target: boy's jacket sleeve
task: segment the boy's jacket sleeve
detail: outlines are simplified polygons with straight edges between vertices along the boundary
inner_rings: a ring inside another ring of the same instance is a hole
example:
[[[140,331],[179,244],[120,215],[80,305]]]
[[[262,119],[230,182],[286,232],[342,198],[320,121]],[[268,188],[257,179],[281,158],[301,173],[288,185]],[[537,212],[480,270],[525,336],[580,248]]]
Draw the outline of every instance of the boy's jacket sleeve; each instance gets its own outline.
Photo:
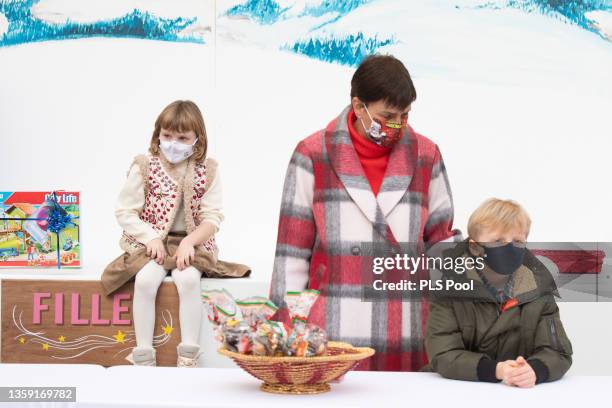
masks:
[[[444,377],[452,379],[472,381],[479,381],[478,368],[481,359],[491,360],[484,354],[466,350],[454,311],[450,302],[442,301],[431,301],[427,324],[425,345],[432,369]]]
[[[485,354],[466,350],[459,325],[451,301],[431,301],[425,344],[432,369],[446,378],[475,381],[498,381],[495,377],[495,367],[497,362]],[[572,347],[561,322],[558,308],[552,296],[540,299],[545,302],[541,314],[534,331],[530,330],[521,334],[533,342],[533,354],[524,356],[535,372],[537,383],[558,380],[566,373],[572,363]]]
[[[572,346],[561,321],[558,307],[552,297],[547,301],[536,329],[534,344],[534,353],[526,359],[534,369],[538,377],[538,382],[554,381],[560,379],[568,370],[572,363]],[[541,362],[544,366],[539,373],[537,368]]]

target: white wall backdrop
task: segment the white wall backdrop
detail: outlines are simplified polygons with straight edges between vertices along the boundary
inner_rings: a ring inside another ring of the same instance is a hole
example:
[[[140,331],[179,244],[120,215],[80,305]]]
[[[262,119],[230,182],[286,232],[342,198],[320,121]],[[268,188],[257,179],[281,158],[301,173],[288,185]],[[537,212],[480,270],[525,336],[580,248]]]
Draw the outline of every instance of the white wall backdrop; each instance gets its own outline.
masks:
[[[48,0],[20,2],[32,8],[31,30],[44,33],[28,42],[28,32],[11,32],[10,0],[0,0],[0,191],[81,190],[82,270],[76,271],[39,270],[28,274],[98,277],[107,263],[120,254],[118,243],[120,231],[113,214],[113,204],[133,157],[146,151],[157,113],[174,99],[193,99],[203,111],[208,129],[211,156],[218,158],[223,181],[226,219],[218,236],[222,257],[252,265],[254,281],[269,281],[273,262],[279,204],[286,165],[298,141],[329,123],[349,102],[350,79],[360,55],[370,52],[392,53],[403,61],[413,76],[418,95],[410,117],[411,126],[440,145],[454,193],[456,226],[464,231],[469,214],[487,197],[513,198],[523,204],[533,218],[532,241],[612,241],[610,176],[612,172],[610,111],[612,107],[612,51],[609,2],[587,2],[573,14],[546,8],[540,0],[519,2],[452,0],[258,1],[94,1]],[[561,309],[576,350],[574,373],[611,374],[612,357],[604,364],[601,353],[612,341],[611,303],[562,304]],[[99,30],[104,36],[81,35],[83,27]],[[18,276],[22,270],[0,270],[0,276]],[[66,19],[93,26],[67,26]],[[152,23],[141,32],[136,29],[140,21]],[[593,327],[585,314],[602,322]]]

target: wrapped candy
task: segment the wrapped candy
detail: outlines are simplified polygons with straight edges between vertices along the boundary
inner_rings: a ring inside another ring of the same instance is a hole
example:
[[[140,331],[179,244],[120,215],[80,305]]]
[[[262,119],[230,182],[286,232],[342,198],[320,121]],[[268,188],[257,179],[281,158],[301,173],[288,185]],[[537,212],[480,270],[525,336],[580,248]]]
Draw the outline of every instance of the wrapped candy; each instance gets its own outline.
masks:
[[[306,323],[309,313],[319,294],[317,290],[306,290],[299,292],[288,292],[285,299],[293,327],[286,327],[284,323],[269,320],[279,308],[265,297],[256,296],[235,300],[226,290],[207,290],[202,292],[202,297],[208,310],[208,317],[214,327],[216,339],[222,343],[227,350],[243,354],[252,354],[260,356],[271,356],[280,355],[306,357],[324,355],[327,351],[327,336],[325,331],[316,325]]]
[[[272,321],[268,321],[259,324],[256,330],[253,334],[252,339],[253,346],[252,351],[253,355],[268,356],[273,356],[282,353],[283,346],[288,338],[287,331],[283,323]]]
[[[311,309],[318,297],[319,291],[310,289],[299,292],[291,291],[286,293],[285,299],[291,320],[294,325],[298,322],[306,322]]]
[[[267,321],[275,314],[278,309],[276,305],[265,297],[257,296],[245,298],[236,301],[237,307],[241,310],[242,319],[255,330],[258,325]]]
[[[320,356],[325,355],[327,351],[327,336],[325,331],[316,325],[310,324],[299,324],[292,330],[287,340],[284,353],[289,356],[305,357]]]
[[[253,332],[251,327],[244,321],[235,319],[230,319],[222,325],[223,343],[228,350],[244,354],[251,354],[253,346],[252,335]]]
[[[204,302],[209,320],[214,327],[215,337],[218,341],[223,342],[224,340],[223,328],[222,327],[228,320],[235,319],[237,312],[237,308],[235,300],[226,290],[222,289],[223,290],[206,290],[202,291],[202,299]]]
[[[234,327],[229,327],[225,329],[229,337],[237,342],[241,346],[227,345],[231,349],[234,347],[239,348],[241,353],[247,354],[251,353],[259,355],[272,355],[277,348],[279,339],[278,335],[267,321],[277,312],[277,306],[265,297],[257,296],[245,298],[236,301],[236,305],[241,310],[242,322]]]
[[[327,351],[327,335],[325,331],[316,325],[306,323],[311,308],[320,293],[315,290],[306,290],[301,292],[288,292],[285,299],[293,327],[284,346],[283,353],[289,356],[307,357],[324,355]]]

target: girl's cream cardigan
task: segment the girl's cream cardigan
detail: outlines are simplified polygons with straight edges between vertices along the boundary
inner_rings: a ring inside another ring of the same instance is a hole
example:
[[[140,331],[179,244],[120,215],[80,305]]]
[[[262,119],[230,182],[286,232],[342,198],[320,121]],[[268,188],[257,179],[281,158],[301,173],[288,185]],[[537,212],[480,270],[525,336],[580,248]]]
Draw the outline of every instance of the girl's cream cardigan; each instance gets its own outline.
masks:
[[[123,230],[137,239],[141,243],[146,244],[159,236],[151,226],[138,217],[145,204],[144,181],[138,165],[133,165],[130,170],[126,181],[115,204],[115,214],[118,221]],[[215,172],[207,174],[206,193],[202,196],[200,215],[202,222],[206,221],[214,225],[217,231],[224,218],[222,211],[222,189],[219,174],[218,164],[214,164]],[[186,231],[185,223],[184,206],[181,199],[171,231]],[[178,176],[182,177],[185,173],[187,166],[187,159],[174,165],[174,170]],[[208,157],[207,161],[213,160]]]

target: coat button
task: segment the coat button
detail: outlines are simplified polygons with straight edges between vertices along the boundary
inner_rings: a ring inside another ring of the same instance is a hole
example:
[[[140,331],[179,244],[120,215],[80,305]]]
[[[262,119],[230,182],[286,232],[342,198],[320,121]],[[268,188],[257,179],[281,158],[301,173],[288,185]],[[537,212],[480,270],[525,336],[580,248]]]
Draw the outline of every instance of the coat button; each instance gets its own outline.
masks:
[[[354,255],[359,255],[361,251],[360,247],[358,246],[353,246],[351,249],[351,253]]]

